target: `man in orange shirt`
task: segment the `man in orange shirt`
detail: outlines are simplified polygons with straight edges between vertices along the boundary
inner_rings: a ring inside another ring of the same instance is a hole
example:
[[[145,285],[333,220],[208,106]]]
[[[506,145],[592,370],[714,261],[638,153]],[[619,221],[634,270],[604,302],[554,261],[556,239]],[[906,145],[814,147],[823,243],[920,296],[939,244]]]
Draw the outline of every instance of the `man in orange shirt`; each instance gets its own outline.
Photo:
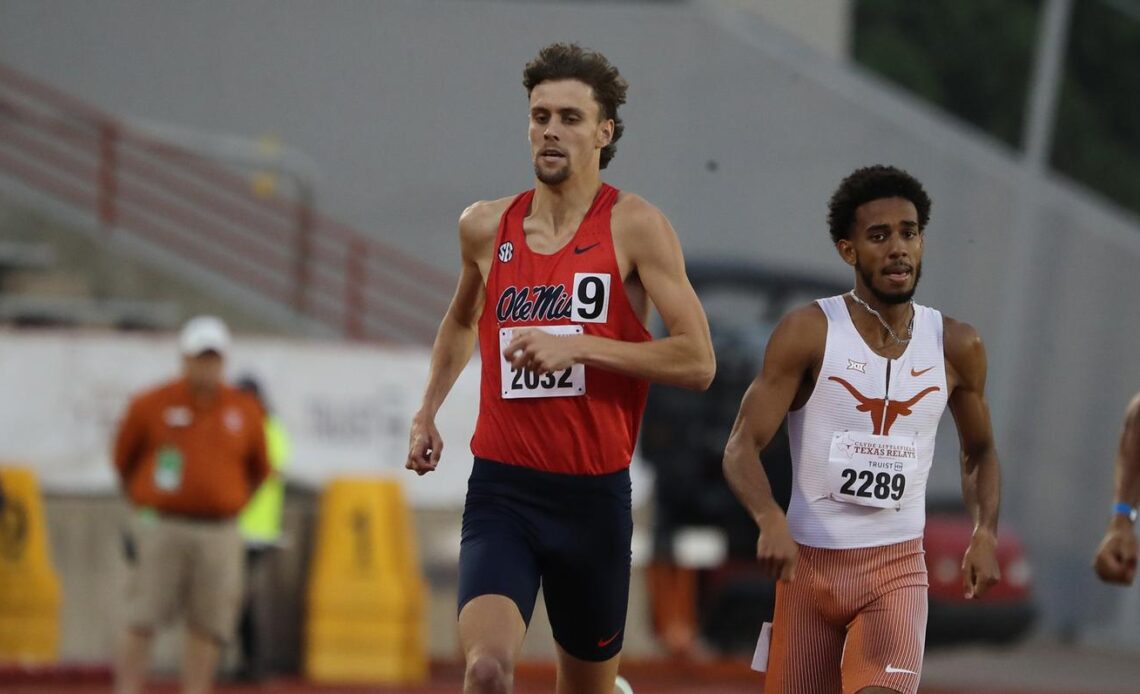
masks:
[[[269,472],[261,413],[254,399],[223,382],[224,359],[231,339],[223,321],[210,316],[199,316],[186,323],[179,338],[183,361],[182,377],[146,391],[133,399],[119,428],[113,456],[125,492],[134,508],[129,540],[132,565],[129,585],[127,631],[116,669],[116,693],[135,694],[143,691],[154,630],[184,613],[188,627],[182,675],[185,694],[210,692],[223,645],[232,637],[242,594],[243,548],[235,518]]]

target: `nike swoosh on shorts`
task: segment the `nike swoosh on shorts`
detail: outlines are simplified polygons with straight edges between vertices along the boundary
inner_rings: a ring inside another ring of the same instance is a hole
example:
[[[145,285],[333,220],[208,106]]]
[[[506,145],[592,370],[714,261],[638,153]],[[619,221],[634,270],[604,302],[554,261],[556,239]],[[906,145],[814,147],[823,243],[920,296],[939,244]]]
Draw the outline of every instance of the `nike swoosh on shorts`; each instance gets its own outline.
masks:
[[[888,664],[884,670],[888,673],[902,673],[915,675],[919,674],[917,672],[906,669],[893,667],[891,664]]]

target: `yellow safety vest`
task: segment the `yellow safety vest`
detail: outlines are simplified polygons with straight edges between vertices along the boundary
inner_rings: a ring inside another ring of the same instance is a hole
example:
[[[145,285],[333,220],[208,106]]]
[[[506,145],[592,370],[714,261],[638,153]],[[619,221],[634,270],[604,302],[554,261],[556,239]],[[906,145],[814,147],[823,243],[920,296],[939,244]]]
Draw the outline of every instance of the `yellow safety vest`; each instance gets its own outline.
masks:
[[[285,487],[284,480],[281,474],[291,456],[291,443],[285,430],[277,418],[273,416],[267,416],[264,423],[267,452],[272,471],[252,497],[239,516],[239,527],[244,540],[251,542],[275,542],[280,538]]]

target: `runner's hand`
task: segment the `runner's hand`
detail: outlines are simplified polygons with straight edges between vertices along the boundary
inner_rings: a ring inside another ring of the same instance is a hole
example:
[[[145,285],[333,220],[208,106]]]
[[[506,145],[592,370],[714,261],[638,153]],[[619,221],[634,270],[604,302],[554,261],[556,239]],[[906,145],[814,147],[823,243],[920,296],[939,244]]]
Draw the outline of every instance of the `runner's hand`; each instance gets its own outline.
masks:
[[[421,476],[436,469],[439,461],[443,446],[443,441],[432,419],[418,412],[413,419],[410,434],[409,451],[405,467]]]
[[[1135,578],[1137,567],[1138,545],[1137,538],[1131,527],[1110,525],[1098,550],[1094,563],[1094,569],[1101,580],[1107,583],[1123,585],[1131,585]]]
[[[525,329],[517,331],[512,340],[503,351],[503,355],[516,370],[523,369],[542,374],[558,371],[571,367],[576,363],[575,354],[577,343],[573,336],[554,335],[538,329]]]
[[[785,516],[780,513],[762,521],[757,548],[757,558],[763,575],[775,580],[793,581],[795,574],[795,570],[798,558],[798,548],[790,533]]]
[[[996,555],[997,538],[992,534],[987,532],[975,532],[965,553],[962,564],[964,592],[967,599],[981,598],[988,590],[1000,580],[1001,574]]]

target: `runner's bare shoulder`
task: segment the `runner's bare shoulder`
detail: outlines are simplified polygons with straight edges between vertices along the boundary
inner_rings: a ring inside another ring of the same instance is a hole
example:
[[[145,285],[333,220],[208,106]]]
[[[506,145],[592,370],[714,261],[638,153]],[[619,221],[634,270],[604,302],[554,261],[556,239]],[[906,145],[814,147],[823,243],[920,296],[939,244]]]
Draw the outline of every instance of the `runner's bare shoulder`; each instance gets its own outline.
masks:
[[[668,220],[661,210],[638,195],[627,191],[621,191],[611,213],[613,233],[622,237],[628,237],[628,241],[635,243],[651,240],[655,236],[667,234],[672,230]]]
[[[822,352],[824,342],[828,340],[828,318],[818,304],[814,302],[806,303],[789,311],[777,322],[773,337],[778,333],[801,346],[813,346]]]
[[[984,360],[985,351],[980,333],[971,324],[943,315],[943,332],[944,352],[947,358],[956,368],[963,367],[980,358]]]
[[[493,200],[478,201],[465,208],[459,219],[459,227],[460,239],[465,249],[469,249],[479,255],[489,253],[496,237],[500,220],[514,198],[512,196]]]
[[[827,319],[821,307],[815,301],[797,307],[788,312],[779,322],[773,332],[770,342],[778,342],[779,347],[798,350],[822,357],[827,337]]]

